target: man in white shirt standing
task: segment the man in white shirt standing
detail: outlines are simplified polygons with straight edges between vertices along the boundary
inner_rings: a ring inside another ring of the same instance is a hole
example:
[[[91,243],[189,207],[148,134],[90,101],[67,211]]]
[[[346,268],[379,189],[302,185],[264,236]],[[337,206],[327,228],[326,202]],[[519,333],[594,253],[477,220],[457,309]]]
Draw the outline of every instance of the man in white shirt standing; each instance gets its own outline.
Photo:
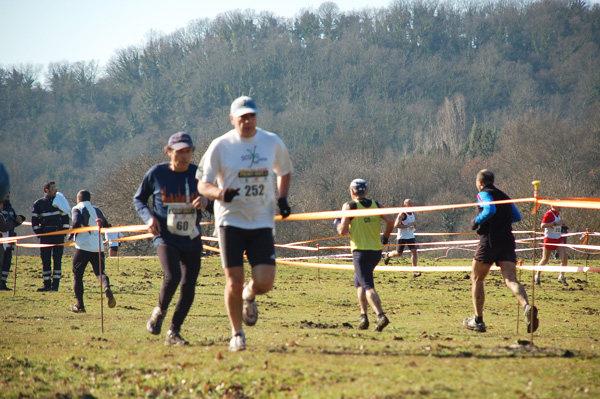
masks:
[[[291,213],[287,198],[291,178],[292,166],[288,151],[282,140],[275,134],[257,128],[258,109],[254,100],[243,95],[232,102],[230,112],[230,121],[234,128],[212,142],[201,160],[197,173],[199,193],[215,201],[215,225],[218,229],[221,256],[226,278],[225,301],[232,329],[229,351],[240,351],[246,348],[245,335],[242,323],[252,327],[257,321],[258,313],[255,296],[267,293],[273,287],[275,275],[275,257],[273,233],[276,204],[279,208],[281,216],[285,218]],[[245,284],[244,279],[243,257],[245,253],[252,268],[252,279]],[[279,196],[275,199],[275,187]],[[278,177],[275,183],[274,174]]]

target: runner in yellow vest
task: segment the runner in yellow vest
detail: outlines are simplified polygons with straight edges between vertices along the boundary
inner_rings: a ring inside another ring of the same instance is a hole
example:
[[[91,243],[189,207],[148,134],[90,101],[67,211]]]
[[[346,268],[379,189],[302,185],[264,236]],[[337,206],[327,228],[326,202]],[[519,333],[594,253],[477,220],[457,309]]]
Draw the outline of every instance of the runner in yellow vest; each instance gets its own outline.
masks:
[[[394,225],[394,218],[390,215],[383,215],[379,216],[345,217],[334,221],[335,228],[340,235],[351,234],[351,248],[355,272],[354,279],[361,314],[358,328],[362,330],[368,329],[370,323],[367,316],[368,304],[376,312],[377,318],[375,330],[380,332],[389,324],[389,320],[382,310],[381,301],[374,287],[373,271],[381,259],[382,255],[382,244],[387,244]],[[343,205],[342,210],[380,208],[384,205],[365,197],[368,191],[366,181],[362,179],[354,179],[350,185],[350,193],[352,200]],[[384,232],[380,239],[381,219],[386,223]]]

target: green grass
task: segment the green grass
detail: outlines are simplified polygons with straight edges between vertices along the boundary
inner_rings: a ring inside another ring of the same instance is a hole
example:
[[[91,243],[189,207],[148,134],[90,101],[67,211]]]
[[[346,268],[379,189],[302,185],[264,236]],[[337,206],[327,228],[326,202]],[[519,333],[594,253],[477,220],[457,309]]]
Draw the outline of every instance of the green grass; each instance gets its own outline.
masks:
[[[554,273],[546,273],[541,287],[536,287],[536,298],[541,324],[531,347],[518,342],[530,339],[522,322],[516,333],[517,303],[511,293],[505,288],[498,272],[492,272],[486,283],[486,334],[478,334],[462,328],[462,319],[471,315],[470,282],[464,273],[429,273],[415,279],[408,273],[376,273],[376,287],[392,324],[381,333],[356,330],[359,313],[351,272],[279,266],[275,290],[258,299],[260,317],[256,327],[246,328],[248,351],[228,353],[230,329],[223,302],[224,278],[219,258],[204,259],[193,306],[181,332],[192,344],[188,347],[164,347],[164,333],[159,337],[148,334],[144,326],[157,300],[162,274],[157,258],[127,259],[108,259],[107,269],[118,304],[115,309],[104,308],[104,333],[101,332],[99,288],[89,265],[85,276],[87,314],[73,314],[67,309],[74,302],[69,256],[64,259],[65,276],[58,293],[36,293],[41,284],[41,266],[38,257],[19,257],[17,293],[0,292],[2,325],[0,335],[0,398],[115,398],[119,397],[286,398],[600,398],[600,292],[600,275],[568,274],[570,285],[567,289],[556,283]],[[423,260],[422,264],[467,265],[470,260]],[[530,273],[522,273],[530,294]],[[174,302],[164,325],[168,328]]]

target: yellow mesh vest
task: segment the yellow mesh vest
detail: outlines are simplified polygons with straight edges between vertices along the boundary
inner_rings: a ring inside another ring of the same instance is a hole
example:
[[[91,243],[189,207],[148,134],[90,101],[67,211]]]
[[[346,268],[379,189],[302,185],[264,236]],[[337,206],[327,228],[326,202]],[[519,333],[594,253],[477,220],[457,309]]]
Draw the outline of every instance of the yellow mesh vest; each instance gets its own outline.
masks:
[[[380,237],[381,223],[381,218],[378,214],[377,216],[355,217],[350,221],[351,245],[351,251],[358,250],[367,250],[382,251],[382,246]],[[378,208],[377,203],[372,199],[370,208]],[[366,209],[357,199],[357,209]]]

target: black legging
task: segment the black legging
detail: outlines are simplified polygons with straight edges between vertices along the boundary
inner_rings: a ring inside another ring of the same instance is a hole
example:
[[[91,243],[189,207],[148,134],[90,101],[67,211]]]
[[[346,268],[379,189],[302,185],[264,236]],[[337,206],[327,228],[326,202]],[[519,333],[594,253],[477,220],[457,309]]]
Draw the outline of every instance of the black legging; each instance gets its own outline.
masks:
[[[157,252],[164,274],[163,281],[159,298],[159,306],[164,313],[167,309],[177,289],[180,284],[180,295],[172,318],[170,330],[179,331],[190,309],[194,299],[196,282],[199,274],[201,263],[201,250],[197,251],[183,251],[167,244],[159,244],[157,247]]]
[[[84,307],[84,289],[83,278],[88,263],[92,264],[93,271],[97,278],[101,279],[102,286],[106,290],[110,285],[109,279],[105,272],[105,262],[103,253],[100,254],[100,258],[98,252],[92,252],[79,249],[76,249],[72,260],[73,264],[72,269],[74,277],[74,292],[78,302],[78,306],[82,308]]]

